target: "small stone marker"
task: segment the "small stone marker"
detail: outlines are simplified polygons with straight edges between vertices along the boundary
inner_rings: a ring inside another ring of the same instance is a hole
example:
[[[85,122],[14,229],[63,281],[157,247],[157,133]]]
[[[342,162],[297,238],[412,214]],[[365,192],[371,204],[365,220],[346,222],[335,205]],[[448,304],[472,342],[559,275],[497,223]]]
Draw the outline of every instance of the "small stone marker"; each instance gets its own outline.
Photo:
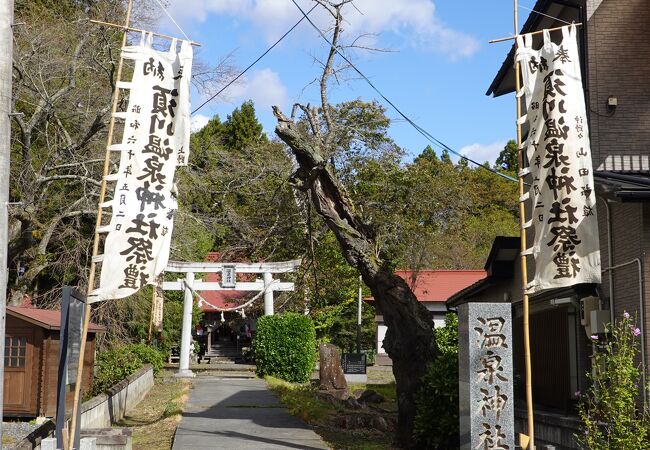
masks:
[[[332,344],[320,344],[319,348],[320,360],[320,389],[330,391],[333,393],[346,394],[345,397],[347,397],[347,383],[341,365],[341,358],[338,348]]]
[[[96,450],[97,446],[96,445],[97,438],[82,438],[80,441],[80,449],[78,450]]]
[[[514,450],[514,413],[512,349],[512,332],[511,303],[468,303],[458,307],[459,319],[459,379],[460,437],[461,449],[482,450]]]
[[[46,438],[41,440],[41,449],[44,450],[57,450],[57,442],[56,438]]]

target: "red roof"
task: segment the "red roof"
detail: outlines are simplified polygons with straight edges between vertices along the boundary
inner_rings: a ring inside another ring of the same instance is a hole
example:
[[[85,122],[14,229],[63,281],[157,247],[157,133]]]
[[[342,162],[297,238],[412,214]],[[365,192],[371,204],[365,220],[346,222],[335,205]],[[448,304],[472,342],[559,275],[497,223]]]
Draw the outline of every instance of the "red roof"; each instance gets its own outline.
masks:
[[[229,290],[221,290],[217,291],[201,291],[200,294],[208,303],[221,308],[231,308],[242,304],[251,293],[247,291]],[[221,273],[207,273],[204,278],[205,281],[212,282],[217,282],[221,281]],[[207,312],[217,312],[218,310],[202,302],[201,307],[202,311]],[[210,255],[206,259],[210,260]]]
[[[469,286],[486,276],[485,270],[421,270],[417,271],[409,270],[397,270],[395,274],[406,280],[409,285],[420,302],[444,302],[451,296],[460,290]]]
[[[31,307],[23,307],[7,306],[7,314],[12,316],[35,324],[47,329],[60,329],[60,320],[61,312],[57,310],[40,309]],[[94,332],[105,332],[106,328],[100,325],[91,322],[89,325],[89,331]]]

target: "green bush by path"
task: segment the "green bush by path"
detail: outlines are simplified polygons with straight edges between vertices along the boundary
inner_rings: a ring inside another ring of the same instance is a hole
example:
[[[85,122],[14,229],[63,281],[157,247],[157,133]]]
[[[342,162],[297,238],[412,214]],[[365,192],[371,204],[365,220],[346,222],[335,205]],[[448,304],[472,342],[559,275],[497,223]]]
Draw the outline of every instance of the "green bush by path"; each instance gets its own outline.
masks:
[[[435,330],[436,336],[436,343],[440,352],[439,356],[433,361],[423,379],[422,387],[416,400],[416,406],[417,410],[414,429],[414,433],[420,447],[430,449],[442,449],[446,450],[459,448],[459,411],[458,407],[459,395],[458,372],[458,320],[456,315],[449,313],[445,319],[445,326]]]
[[[296,313],[286,313],[277,315],[261,317],[258,321],[253,346],[258,376],[273,376],[291,382],[305,382],[309,381],[316,359],[316,338],[314,325],[310,317]]]
[[[99,353],[96,361],[97,369],[90,394],[94,396],[101,394],[119,382],[136,372],[146,364],[151,364],[155,374],[162,368],[164,361],[163,355],[158,351],[145,344],[129,344],[122,346],[116,346]]]

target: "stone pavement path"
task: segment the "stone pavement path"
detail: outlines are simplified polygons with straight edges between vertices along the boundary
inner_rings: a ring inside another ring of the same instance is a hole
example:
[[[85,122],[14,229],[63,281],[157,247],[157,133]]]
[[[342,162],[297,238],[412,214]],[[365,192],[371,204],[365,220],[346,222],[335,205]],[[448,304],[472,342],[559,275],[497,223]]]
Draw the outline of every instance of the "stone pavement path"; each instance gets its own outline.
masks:
[[[198,377],[193,380],[193,385],[174,439],[173,450],[206,449],[254,449],[258,450],[275,449],[328,449],[326,443],[307,425],[280,407],[277,397],[267,389],[265,381],[258,379],[239,379],[216,377]]]

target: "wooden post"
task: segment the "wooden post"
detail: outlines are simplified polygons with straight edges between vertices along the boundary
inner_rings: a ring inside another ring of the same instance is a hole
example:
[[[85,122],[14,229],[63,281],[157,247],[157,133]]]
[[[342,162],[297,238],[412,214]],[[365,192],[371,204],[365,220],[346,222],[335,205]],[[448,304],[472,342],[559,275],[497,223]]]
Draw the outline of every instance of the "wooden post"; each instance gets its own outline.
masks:
[[[147,341],[150,346],[152,342],[152,334],[154,318],[155,309],[157,298],[157,293],[156,291],[157,285],[153,286],[152,293],[151,309],[150,314],[150,318],[148,332],[148,336]]]
[[[526,221],[525,210],[525,206],[523,198],[525,190],[523,175],[520,174],[525,160],[523,152],[526,150],[522,148],[522,127],[519,120],[521,116],[521,101],[523,97],[518,96],[521,89],[520,70],[520,65],[516,60],[517,40],[515,40],[515,89],[517,128],[518,166],[520,173],[518,178],[519,192],[520,240],[520,252],[521,278],[523,298],[523,324],[524,346],[525,370],[525,390],[529,443],[528,447],[522,444],[523,449],[529,448],[534,449],[534,423],[532,389],[532,377],[530,347],[529,316],[529,298],[526,292],[526,287],[528,282],[527,267],[527,256],[523,253],[527,250],[526,233],[524,226]],[[514,0],[514,34],[517,35],[519,31],[518,22],[518,0]]]
[[[107,185],[106,177],[109,173],[111,149],[115,124],[114,115],[117,111],[119,99],[119,89],[116,85],[112,101],[111,115],[108,132],[103,173],[99,197],[92,256],[88,281],[87,293],[91,294],[94,288],[96,271],[96,263],[93,258],[99,254],[99,246],[100,236],[99,229],[102,223],[102,216],[103,210],[101,205],[105,200]],[[83,377],[83,369],[88,330],[90,321],[91,311],[90,303],[87,302],[85,307],[83,328],[81,338],[77,375],[74,392],[73,407],[68,443],[66,450],[75,445],[74,440],[77,425],[77,419],[80,403],[81,388]],[[132,7],[132,0],[128,0],[125,22],[125,27],[129,26]],[[116,82],[121,80],[123,65],[123,60],[120,55],[116,77]],[[127,31],[125,30],[122,41],[122,48],[127,44]]]

